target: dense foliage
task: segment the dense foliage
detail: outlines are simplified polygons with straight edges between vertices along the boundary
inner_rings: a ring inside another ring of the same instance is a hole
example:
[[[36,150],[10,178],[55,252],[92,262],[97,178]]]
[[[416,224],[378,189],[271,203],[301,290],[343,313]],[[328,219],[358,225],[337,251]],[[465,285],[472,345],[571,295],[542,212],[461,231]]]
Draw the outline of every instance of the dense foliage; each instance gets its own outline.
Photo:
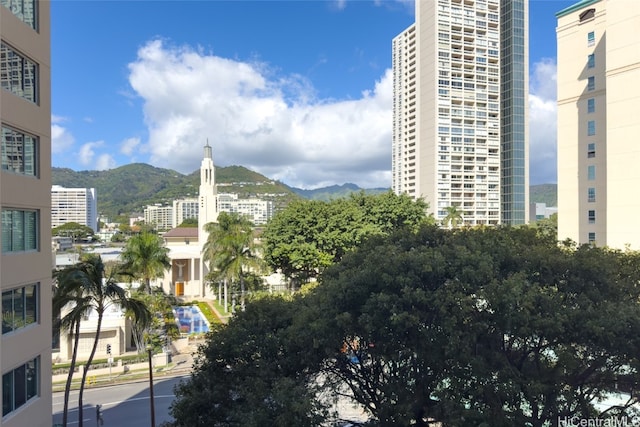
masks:
[[[320,274],[324,269],[341,259],[344,255],[357,247],[367,238],[374,235],[387,234],[399,228],[415,229],[424,222],[433,222],[433,218],[426,216],[427,204],[421,200],[415,201],[405,195],[398,196],[389,191],[378,195],[367,195],[362,192],[353,194],[347,198],[333,200],[329,202],[302,200],[290,204],[287,208],[280,212],[267,224],[262,237],[265,248],[265,260],[274,270],[278,270],[291,280],[292,287],[295,288]]]
[[[587,246],[558,245],[553,237],[538,233],[532,228],[480,228],[449,231],[426,225],[416,232],[405,229],[395,233],[371,237],[322,273],[319,283],[287,300],[271,298],[252,302],[225,326],[219,326],[200,350],[200,361],[191,379],[178,388],[172,410],[179,426],[320,425],[319,419],[331,420],[331,400],[341,397],[357,402],[370,414],[369,426],[424,426],[439,422],[444,426],[558,426],[560,418],[587,418],[629,415],[638,398],[634,392],[626,395],[629,399],[606,411],[596,403],[614,393],[637,389],[640,348],[640,254]]]
[[[61,225],[52,229],[52,236],[71,237],[73,238],[74,242],[81,239],[85,239],[94,236],[94,232],[92,228],[88,226],[74,222],[70,222]]]

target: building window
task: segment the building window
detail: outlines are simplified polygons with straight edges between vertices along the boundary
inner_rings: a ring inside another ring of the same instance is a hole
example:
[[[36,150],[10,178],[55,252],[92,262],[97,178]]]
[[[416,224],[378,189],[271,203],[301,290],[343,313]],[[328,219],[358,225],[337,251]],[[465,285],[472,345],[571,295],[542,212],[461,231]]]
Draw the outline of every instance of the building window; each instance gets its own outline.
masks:
[[[588,213],[588,223],[591,224],[595,224],[596,220],[595,219],[596,217],[595,210],[589,210]]]
[[[1,130],[2,138],[2,146],[1,150],[2,162],[2,170],[30,176],[37,176],[37,170],[38,138],[7,127],[3,126]]]
[[[587,101],[587,112],[590,113],[594,113],[595,111],[595,98],[589,98]]]
[[[588,91],[592,91],[595,90],[595,78],[594,76],[590,76],[589,78],[588,76],[588,82],[587,89]]]
[[[588,168],[588,180],[595,180],[595,175],[596,169],[595,165],[589,165]]]
[[[40,376],[40,359],[37,357],[3,375],[2,391],[3,397],[3,416],[4,416],[23,406],[26,402],[38,395],[38,387]]]
[[[36,86],[37,66],[35,63],[24,57],[2,42],[0,45],[0,81],[2,88],[11,92],[18,96],[33,102],[37,102],[37,90]]]
[[[594,232],[589,232],[588,234],[588,238],[589,244],[595,244],[596,240],[596,233]]]
[[[36,13],[36,0],[1,0],[1,4],[12,12],[17,18],[21,20],[32,28],[37,30]]]
[[[587,38],[588,42],[588,46],[594,46],[595,44],[595,33],[596,32],[592,31],[588,33]]]
[[[594,119],[587,122],[587,135],[590,136],[594,136],[596,133],[596,128]]]
[[[2,253],[11,252],[33,251],[38,249],[38,211],[32,210],[20,210],[2,209]]]
[[[588,146],[587,153],[587,157],[590,158],[594,158],[596,154],[596,144],[594,143],[589,143]]]
[[[2,334],[8,333],[38,322],[38,312],[39,308],[38,297],[38,284],[32,284],[26,286],[2,292]]]
[[[591,187],[589,188],[588,189],[588,202],[595,202],[596,200],[596,193],[595,188]]]
[[[594,68],[595,66],[595,54],[589,54],[588,56],[587,67],[590,68]]]

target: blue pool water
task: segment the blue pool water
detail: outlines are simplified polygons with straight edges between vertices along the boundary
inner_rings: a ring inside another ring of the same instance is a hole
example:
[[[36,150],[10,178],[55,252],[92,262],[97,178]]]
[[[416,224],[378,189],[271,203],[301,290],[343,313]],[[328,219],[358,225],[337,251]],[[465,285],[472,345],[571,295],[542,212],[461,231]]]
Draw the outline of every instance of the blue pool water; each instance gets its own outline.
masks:
[[[185,334],[209,332],[209,324],[200,310],[197,306],[178,306],[173,308],[174,315],[179,328],[180,332]]]

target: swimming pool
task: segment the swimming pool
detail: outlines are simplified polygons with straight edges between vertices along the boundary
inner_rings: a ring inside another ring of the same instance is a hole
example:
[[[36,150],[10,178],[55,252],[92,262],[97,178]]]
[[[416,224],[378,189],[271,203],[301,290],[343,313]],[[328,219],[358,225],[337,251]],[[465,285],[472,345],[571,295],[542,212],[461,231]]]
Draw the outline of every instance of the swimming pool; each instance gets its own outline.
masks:
[[[193,305],[191,306],[177,306],[173,308],[174,315],[181,334],[203,333],[209,331],[209,324],[204,316],[198,306]]]

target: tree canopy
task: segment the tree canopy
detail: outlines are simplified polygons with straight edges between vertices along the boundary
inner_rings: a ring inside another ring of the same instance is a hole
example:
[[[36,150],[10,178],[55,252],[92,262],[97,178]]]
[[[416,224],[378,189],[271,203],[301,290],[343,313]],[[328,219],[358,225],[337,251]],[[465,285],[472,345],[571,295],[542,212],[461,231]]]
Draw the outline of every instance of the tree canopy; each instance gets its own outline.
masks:
[[[287,300],[257,300],[208,337],[192,379],[177,389],[173,412],[178,425],[199,425],[196,416],[222,426],[277,424],[274,408],[295,412],[304,426],[319,418],[331,416],[332,401],[341,398],[359,403],[369,415],[371,426],[427,426],[439,421],[444,426],[557,426],[561,417],[591,418],[630,415],[638,396],[630,391],[637,388],[640,350],[640,254],[590,246],[557,245],[556,240],[527,227],[471,228],[451,231],[423,225],[417,232],[406,229],[371,237],[322,272],[319,283]],[[625,390],[629,400],[606,410],[597,402]]]
[[[265,260],[274,270],[278,270],[298,285],[318,276],[324,269],[338,261],[348,252],[352,251],[367,238],[374,235],[387,234],[399,228],[417,229],[421,223],[435,221],[426,215],[427,205],[423,200],[415,201],[406,195],[396,195],[391,192],[368,196],[364,193],[354,193],[347,198],[337,199],[330,202],[303,200],[293,202],[275,215],[266,226],[262,237],[265,248]]]
[[[52,229],[52,236],[66,236],[71,237],[75,240],[80,239],[84,239],[94,236],[94,232],[92,228],[88,226],[74,222],[70,222],[61,225]]]

